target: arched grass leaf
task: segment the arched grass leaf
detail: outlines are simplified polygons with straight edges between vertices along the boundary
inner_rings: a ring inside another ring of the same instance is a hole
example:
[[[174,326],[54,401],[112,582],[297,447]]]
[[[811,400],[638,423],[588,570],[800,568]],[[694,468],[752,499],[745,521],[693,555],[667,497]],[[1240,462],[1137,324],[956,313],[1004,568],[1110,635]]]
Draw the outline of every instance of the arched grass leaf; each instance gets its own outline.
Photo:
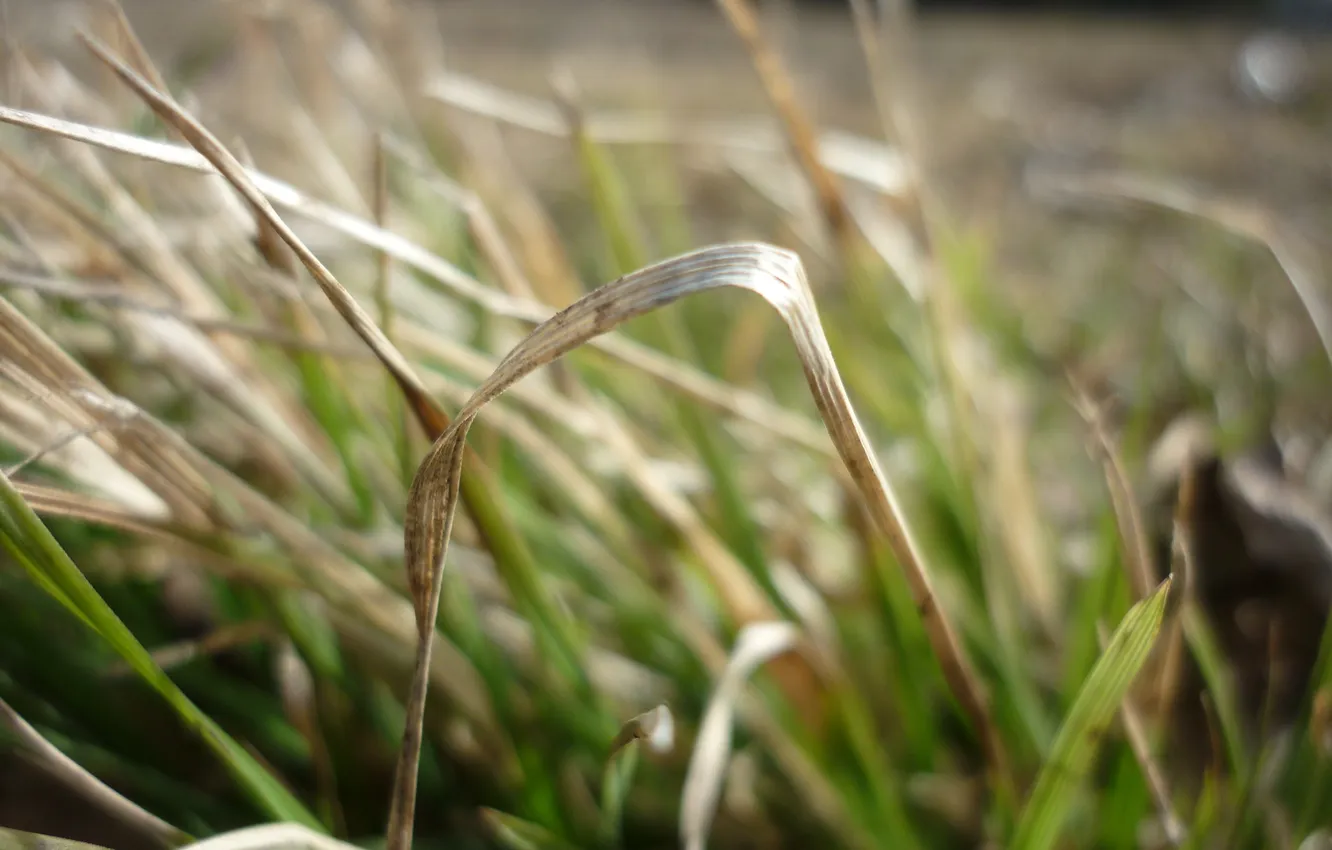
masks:
[[[1172,581],[1168,577],[1152,594],[1135,605],[1125,616],[1082,687],[1059,732],[1049,758],[1040,774],[1024,809],[1013,840],[1009,845],[1014,850],[1049,850],[1055,846],[1081,784],[1123,699],[1153,647],[1164,617]]]
[[[434,623],[437,615],[442,572],[458,498],[467,433],[481,409],[520,379],[593,338],[629,320],[668,305],[685,296],[723,287],[746,289],[763,297],[783,319],[799,354],[809,386],[824,424],[869,513],[904,571],[915,604],[953,694],[982,739],[992,765],[1001,765],[1003,748],[988,712],[986,696],[935,596],[930,575],[891,488],[853,410],[827,341],[799,258],[791,252],[758,242],[707,247],[652,265],[596,289],[541,324],[509,352],[430,449],[410,489],[405,526],[405,562],[414,587],[429,591],[428,605],[418,608],[418,626]],[[717,593],[733,616],[743,624],[762,618],[771,607],[745,571],[739,568],[712,575]],[[413,704],[396,780],[401,788],[414,785],[423,706]],[[422,642],[414,690],[423,702],[430,647]],[[390,834],[390,850],[405,850],[408,840],[393,840],[394,831],[411,828],[395,819]]]

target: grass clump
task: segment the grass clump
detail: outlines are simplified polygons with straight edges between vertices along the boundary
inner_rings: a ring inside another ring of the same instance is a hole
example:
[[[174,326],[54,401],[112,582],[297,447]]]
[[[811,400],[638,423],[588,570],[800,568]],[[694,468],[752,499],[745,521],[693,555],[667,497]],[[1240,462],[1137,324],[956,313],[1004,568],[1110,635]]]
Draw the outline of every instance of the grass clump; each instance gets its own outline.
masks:
[[[908,23],[853,7],[887,142],[819,132],[748,2],[721,2],[780,119],[759,129],[597,113],[562,79],[554,101],[523,98],[435,66],[406,13],[365,3],[354,23],[317,4],[291,4],[275,19],[237,9],[238,63],[221,79],[264,82],[239,94],[252,122],[227,125],[158,68],[113,7],[85,39],[99,70],[77,78],[52,61],[20,54],[12,69],[21,102],[0,106],[4,207],[0,220],[0,431],[7,465],[0,493],[0,570],[0,728],[7,753],[38,762],[142,843],[212,848],[753,846],[960,847],[1296,846],[1332,812],[1319,694],[1329,679],[1324,625],[1332,568],[1321,515],[1272,462],[1253,470],[1212,435],[1163,466],[1149,450],[1170,390],[1211,411],[1235,393],[1327,380],[1328,356],[1316,346],[1292,373],[1217,374],[1165,334],[1153,353],[1106,364],[1105,339],[1140,314],[1094,309],[1060,349],[1035,345],[971,235],[949,228],[904,93],[888,91],[879,27],[900,36]],[[1082,175],[1041,185],[1075,197],[1124,197],[1191,213],[1271,248],[1321,337],[1325,318],[1310,265],[1274,216],[1131,175]],[[563,199],[528,180],[506,150],[514,126],[554,137],[580,187]],[[742,182],[759,197],[743,241],[698,238],[701,186]],[[1135,368],[1143,378],[1126,411],[1108,411],[1113,383]],[[361,58],[336,72],[316,63],[321,39]],[[1176,733],[1184,710],[1210,738],[1200,751]],[[281,39],[283,14],[306,41],[295,51]],[[70,822],[63,837],[117,844]],[[719,152],[735,173],[707,173]]]

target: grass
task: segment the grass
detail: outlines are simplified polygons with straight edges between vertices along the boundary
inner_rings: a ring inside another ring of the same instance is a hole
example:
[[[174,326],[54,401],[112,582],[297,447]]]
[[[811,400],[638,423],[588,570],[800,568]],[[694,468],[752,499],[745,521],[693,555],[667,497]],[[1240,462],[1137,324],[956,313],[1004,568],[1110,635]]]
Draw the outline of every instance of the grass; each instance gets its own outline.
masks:
[[[1316,265],[1278,213],[1140,174],[1062,174],[1035,187],[1067,198],[1128,200],[1193,215],[1199,266],[1246,255],[1233,239],[1255,239],[1288,275],[1315,341],[1296,357],[1238,369],[1234,349],[1261,350],[1267,327],[1237,316],[1196,339],[1165,331],[1165,321],[1204,309],[1184,295],[1137,294],[1125,283],[1089,297],[1060,347],[1034,343],[1028,316],[999,287],[984,238],[953,225],[931,184],[890,39],[910,37],[908,21],[853,7],[886,139],[854,142],[902,169],[888,180],[815,124],[749,3],[726,1],[718,12],[750,55],[778,121],[704,126],[596,111],[563,79],[552,102],[515,96],[434,66],[406,15],[363,6],[358,30],[312,3],[288,10],[307,33],[337,31],[368,60],[333,73],[308,54],[277,51],[277,23],[238,10],[238,69],[267,85],[238,92],[255,125],[225,127],[195,108],[108,3],[86,42],[99,70],[55,85],[56,64],[21,54],[15,60],[17,102],[0,107],[0,382],[0,544],[0,743],[37,761],[157,846],[426,848],[801,847],[1295,847],[1332,812],[1322,714],[1307,694],[1282,757],[1248,736],[1225,651],[1188,581],[1210,568],[1187,486],[1164,508],[1143,498],[1147,449],[1179,397],[1221,419],[1236,394],[1297,397],[1330,377]],[[1181,657],[1197,658],[1219,758],[1195,771],[1183,760],[1159,698]],[[511,124],[544,134],[577,177],[563,197],[528,182],[503,147]],[[746,241],[700,240],[708,183],[747,197]],[[247,152],[273,112],[293,164],[281,179]],[[1106,354],[1128,327],[1144,345],[1118,360]],[[1332,683],[1326,650],[1315,681]]]

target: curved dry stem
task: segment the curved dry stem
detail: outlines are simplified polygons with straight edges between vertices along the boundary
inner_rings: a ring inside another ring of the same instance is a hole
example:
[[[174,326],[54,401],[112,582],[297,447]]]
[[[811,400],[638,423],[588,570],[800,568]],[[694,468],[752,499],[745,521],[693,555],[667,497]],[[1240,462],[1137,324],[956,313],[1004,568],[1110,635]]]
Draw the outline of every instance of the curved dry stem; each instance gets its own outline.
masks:
[[[869,512],[905,572],[916,605],[953,694],[980,735],[993,768],[1006,775],[1007,769],[997,732],[989,716],[985,694],[935,596],[927,568],[902,515],[898,500],[883,474],[849,400],[827,342],[800,260],[794,253],[758,242],[708,247],[645,268],[596,289],[534,329],[507,354],[432,447],[412,483],[405,524],[405,561],[416,607],[418,631],[422,638],[414,687],[422,698],[408,720],[398,767],[396,799],[413,799],[430,647],[428,639],[438,612],[442,571],[455,515],[467,432],[482,408],[523,377],[623,322],[668,305],[685,296],[723,287],[746,289],[763,297],[780,314],[795,344],[820,415]],[[725,605],[733,612],[759,612],[769,606],[747,575],[714,576]],[[409,805],[395,811],[390,829],[389,850],[407,850],[411,832]]]

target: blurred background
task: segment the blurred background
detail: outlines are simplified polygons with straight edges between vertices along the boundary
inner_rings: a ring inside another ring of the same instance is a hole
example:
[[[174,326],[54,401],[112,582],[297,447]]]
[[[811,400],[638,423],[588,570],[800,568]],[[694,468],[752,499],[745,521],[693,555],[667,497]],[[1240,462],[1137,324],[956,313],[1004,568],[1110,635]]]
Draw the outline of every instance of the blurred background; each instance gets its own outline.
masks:
[[[1041,166],[1150,166],[1233,191],[1278,195],[1296,216],[1314,213],[1332,178],[1322,149],[1332,88],[1328,43],[1332,3],[1322,0],[1098,2],[922,0],[911,40],[899,48],[912,71],[917,119],[927,124],[930,176],[947,196],[951,214],[999,227],[1044,223],[1043,207],[1015,215],[1009,204],[1024,201],[1023,177]],[[744,50],[712,3],[701,0],[559,0],[443,0],[405,4],[430,48],[450,70],[524,95],[546,97],[556,70],[569,71],[590,108],[647,107],[703,120],[764,109],[765,97]],[[879,124],[847,4],[833,0],[766,0],[760,4],[768,33],[783,53],[817,123],[871,136]],[[210,107],[237,109],[227,75],[236,62],[234,13],[242,9],[282,17],[284,3],[126,0],[125,9],[154,58],[205,78],[190,91]],[[51,47],[77,64],[88,60],[72,37],[90,5],[78,0],[8,0],[6,31],[12,40],[38,51]],[[573,177],[569,169],[552,167],[550,144],[519,130],[507,136],[534,178],[550,182]],[[1019,233],[999,240],[1017,279],[1049,270]],[[326,5],[346,11],[358,4],[337,0]],[[1062,243],[1077,244],[1076,228]]]

